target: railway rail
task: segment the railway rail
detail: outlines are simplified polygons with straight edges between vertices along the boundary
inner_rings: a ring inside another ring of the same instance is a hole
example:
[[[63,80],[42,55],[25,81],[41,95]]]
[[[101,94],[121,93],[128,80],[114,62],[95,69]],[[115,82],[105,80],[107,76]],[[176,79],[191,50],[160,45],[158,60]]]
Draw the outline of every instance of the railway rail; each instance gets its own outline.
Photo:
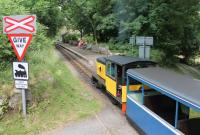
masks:
[[[65,46],[61,45],[57,45],[56,47],[63,55],[75,68],[76,66],[76,68],[79,72],[82,76],[83,74],[84,79],[91,80],[91,77],[93,73],[92,69],[87,67],[84,63],[83,65],[83,61],[89,65],[90,64],[88,59],[83,56],[81,56],[74,51],[70,49]]]

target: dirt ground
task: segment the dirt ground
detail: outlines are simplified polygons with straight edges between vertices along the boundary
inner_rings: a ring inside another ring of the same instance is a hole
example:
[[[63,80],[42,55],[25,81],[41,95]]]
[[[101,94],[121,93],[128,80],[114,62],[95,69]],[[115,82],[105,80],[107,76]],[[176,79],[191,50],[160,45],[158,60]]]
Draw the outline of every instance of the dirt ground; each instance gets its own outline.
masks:
[[[94,97],[95,98],[102,102],[102,110],[94,115],[84,120],[68,123],[59,127],[55,130],[48,133],[46,134],[49,135],[123,135],[121,134],[130,135],[139,135],[139,133],[132,126],[127,120],[124,114],[123,114],[118,106],[113,105],[106,95],[100,90],[95,88],[91,86],[89,82],[85,82],[88,80],[84,80],[78,72],[69,62],[65,60],[63,56],[58,52],[58,54],[70,69],[75,76],[80,79],[80,80],[86,88]],[[86,54],[81,53],[87,57],[91,58],[92,61],[92,58],[95,64],[94,60],[99,56],[94,55],[91,53],[84,53]]]

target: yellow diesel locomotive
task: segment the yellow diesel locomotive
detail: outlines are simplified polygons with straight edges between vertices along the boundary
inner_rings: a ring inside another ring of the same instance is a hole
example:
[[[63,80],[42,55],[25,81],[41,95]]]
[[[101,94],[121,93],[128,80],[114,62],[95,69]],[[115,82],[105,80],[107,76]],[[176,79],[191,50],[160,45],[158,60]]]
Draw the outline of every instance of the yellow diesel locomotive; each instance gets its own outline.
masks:
[[[126,56],[115,55],[111,56],[105,57],[100,57],[96,59],[96,74],[93,75],[92,78],[93,83],[99,86],[100,86],[104,87],[107,93],[112,97],[114,101],[121,104],[122,108],[122,112],[125,112],[126,110],[126,99],[127,95],[126,80],[126,71],[129,69],[139,68],[154,67],[157,65],[155,62],[149,60],[137,58],[136,57]],[[141,90],[141,84],[135,80],[136,81],[132,82],[132,85],[129,85],[129,90],[133,91],[137,91]],[[150,89],[146,86],[143,88],[146,90]]]

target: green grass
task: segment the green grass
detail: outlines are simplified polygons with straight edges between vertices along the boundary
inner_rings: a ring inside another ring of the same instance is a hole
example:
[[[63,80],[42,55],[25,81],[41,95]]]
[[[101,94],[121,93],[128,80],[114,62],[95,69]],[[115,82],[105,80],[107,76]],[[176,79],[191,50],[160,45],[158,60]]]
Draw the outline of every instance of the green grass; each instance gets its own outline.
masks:
[[[92,96],[71,73],[64,63],[58,57],[52,47],[49,46],[42,50],[38,52],[31,52],[29,55],[29,60],[30,65],[29,69],[30,77],[29,87],[32,94],[32,102],[28,108],[28,116],[26,120],[21,117],[21,113],[13,112],[6,115],[0,122],[0,135],[34,135],[46,130],[51,129],[55,127],[60,124],[79,119],[84,118],[91,115],[100,110],[101,105],[100,102],[96,101]],[[11,74],[8,70],[1,74],[10,74],[6,78],[10,80]],[[6,83],[6,87],[10,87],[10,83]]]
[[[12,69],[10,64],[9,67],[4,70],[0,71],[0,96],[4,95],[9,96],[13,88],[11,87],[13,87],[12,84],[13,79],[12,74]]]
[[[191,109],[190,112],[190,118],[200,118],[200,112],[198,112],[194,110]]]

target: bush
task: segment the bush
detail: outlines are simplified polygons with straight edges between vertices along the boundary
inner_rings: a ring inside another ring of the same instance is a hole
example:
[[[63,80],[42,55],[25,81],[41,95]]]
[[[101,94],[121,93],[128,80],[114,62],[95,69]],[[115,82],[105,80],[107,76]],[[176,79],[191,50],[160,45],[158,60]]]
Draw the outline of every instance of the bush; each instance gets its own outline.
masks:
[[[130,49],[131,48],[133,47],[128,44],[116,43],[118,44],[109,43],[108,46],[109,44],[109,49],[112,50],[126,51]]]
[[[158,62],[162,62],[163,54],[164,56],[163,52],[157,49],[155,49],[151,48],[151,53],[150,51],[151,55],[151,59],[154,61]]]
[[[65,43],[69,43],[71,41],[77,41],[78,39],[76,34],[66,34],[64,35],[63,36],[63,42]]]
[[[108,43],[109,49],[114,52],[123,53],[125,54],[134,56],[138,56],[138,50],[136,46],[132,46],[132,45],[125,43],[115,43],[117,44],[112,43]]]
[[[88,43],[94,43],[95,42],[93,38],[93,36],[89,35],[87,35],[83,37],[83,40],[87,42]]]

